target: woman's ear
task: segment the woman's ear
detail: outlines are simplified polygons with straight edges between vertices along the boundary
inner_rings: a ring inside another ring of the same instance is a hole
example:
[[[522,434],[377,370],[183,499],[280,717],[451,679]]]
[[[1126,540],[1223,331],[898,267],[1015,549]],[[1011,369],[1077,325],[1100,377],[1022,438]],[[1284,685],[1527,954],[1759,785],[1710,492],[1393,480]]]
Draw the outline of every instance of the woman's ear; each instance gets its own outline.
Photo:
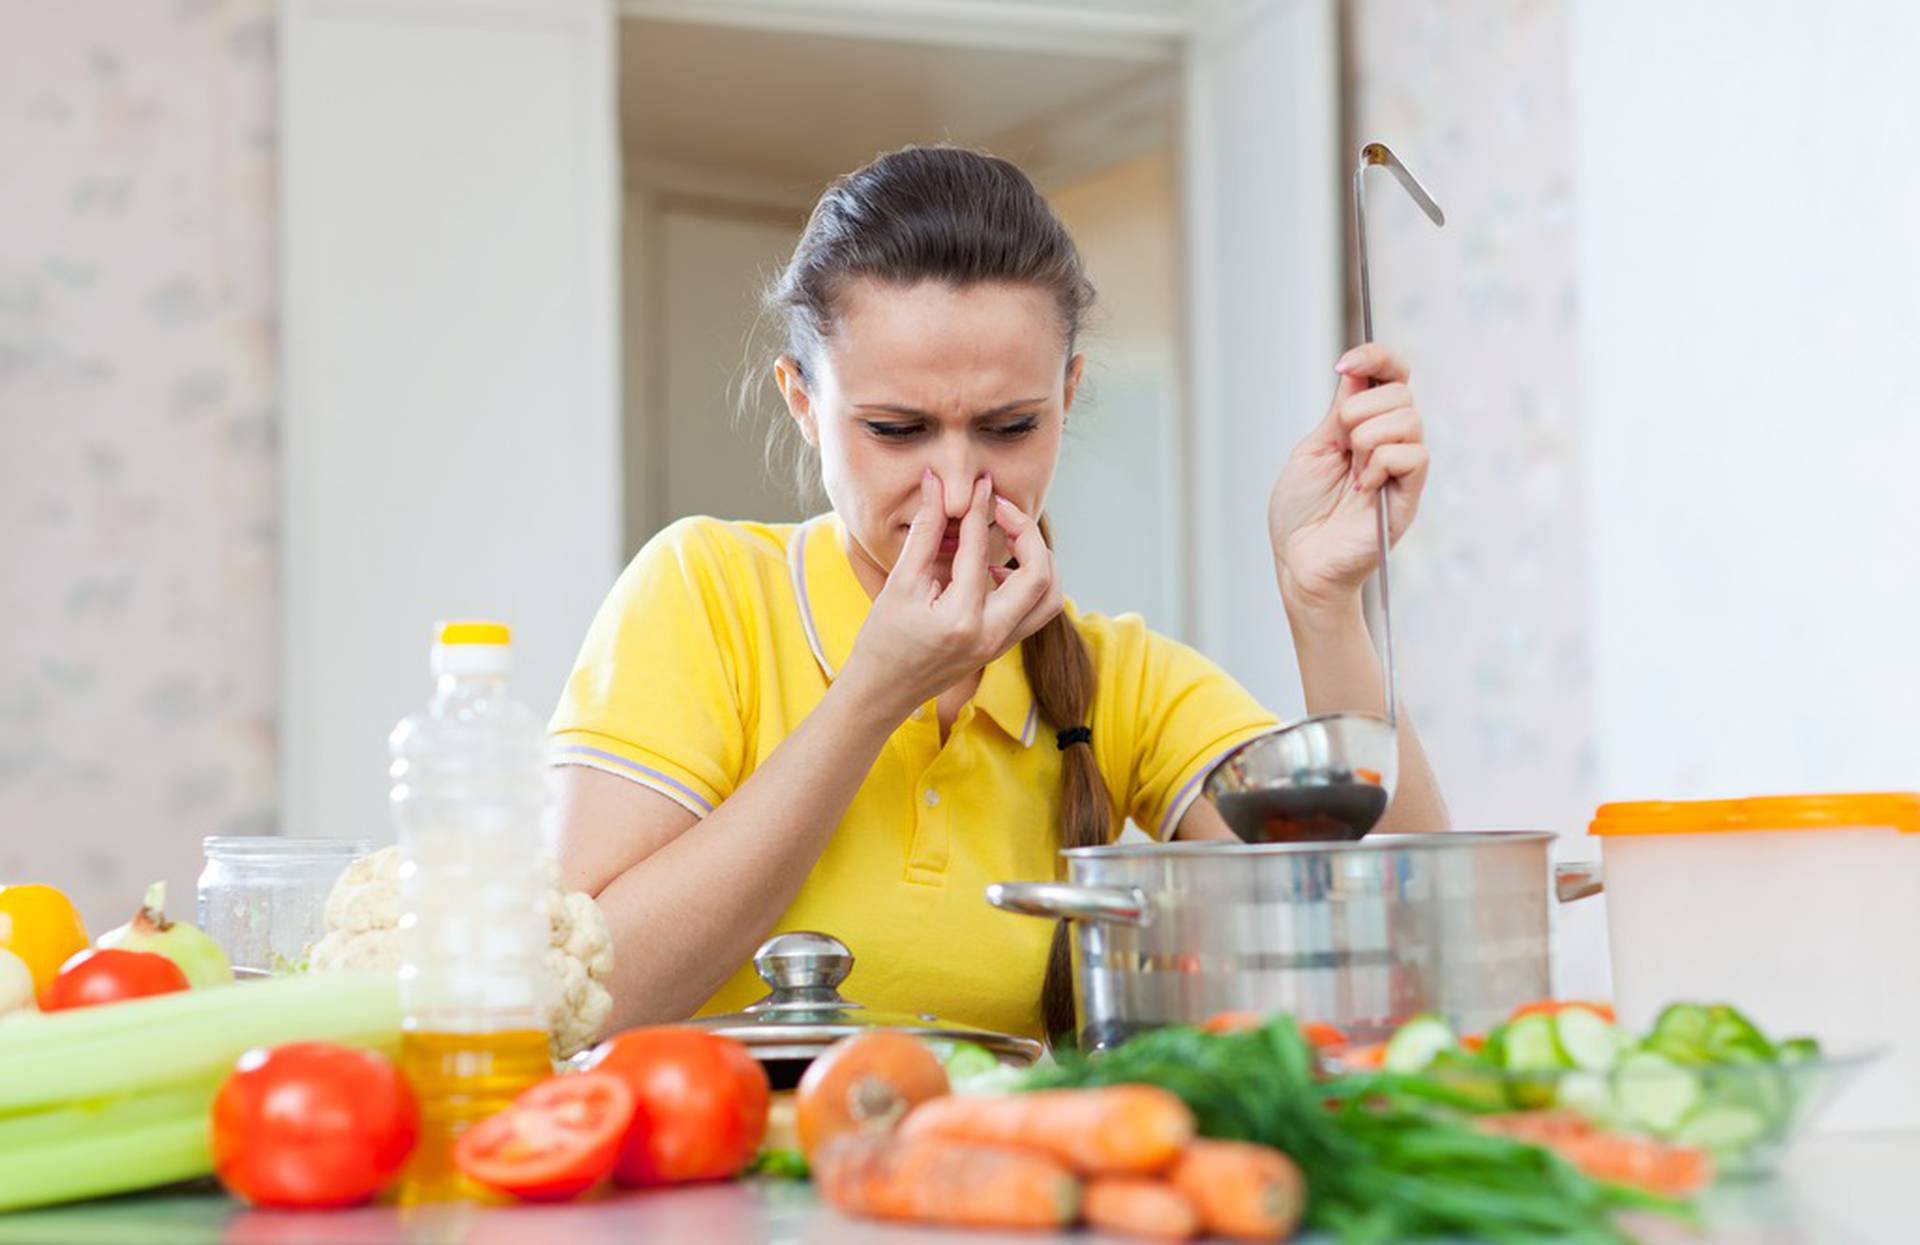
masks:
[[[1068,362],[1063,391],[1063,414],[1071,410],[1082,375],[1085,361],[1085,354],[1074,354]]]
[[[791,417],[798,427],[803,438],[809,446],[818,447],[817,430],[809,392],[797,361],[784,355],[775,360],[774,379]]]

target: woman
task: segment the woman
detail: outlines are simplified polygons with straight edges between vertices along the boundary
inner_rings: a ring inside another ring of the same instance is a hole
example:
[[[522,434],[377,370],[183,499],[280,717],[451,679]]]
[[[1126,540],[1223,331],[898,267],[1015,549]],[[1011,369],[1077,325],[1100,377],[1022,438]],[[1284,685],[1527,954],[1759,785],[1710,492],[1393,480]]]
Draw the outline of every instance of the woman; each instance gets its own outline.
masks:
[[[683,519],[647,543],[599,611],[552,724],[561,784],[558,849],[567,884],[597,896],[617,942],[616,1026],[736,1009],[764,993],[748,959],[770,932],[814,928],[840,936],[858,959],[846,993],[867,1005],[1032,1035],[1071,1027],[1063,948],[1045,923],[995,912],[981,898],[990,881],[1054,877],[1058,848],[1108,842],[1128,817],[1158,837],[1231,838],[1213,805],[1195,796],[1215,761],[1277,722],[1214,664],[1127,616],[1082,615],[1065,598],[1041,517],[1085,361],[1074,348],[1092,293],[1071,239],[1026,177],[1006,161],[951,148],[911,148],[885,156],[829,187],[769,299],[789,330],[773,379],[818,468],[832,512],[799,526]],[[1344,354],[1332,408],[1285,465],[1268,506],[1276,572],[1310,711],[1377,710],[1384,693],[1362,614],[1360,588],[1375,564],[1375,492],[1389,483],[1394,536],[1413,519],[1428,465],[1402,362],[1374,344]],[[1403,714],[1399,792],[1383,823],[1394,830],[1441,828],[1445,814],[1430,770]]]

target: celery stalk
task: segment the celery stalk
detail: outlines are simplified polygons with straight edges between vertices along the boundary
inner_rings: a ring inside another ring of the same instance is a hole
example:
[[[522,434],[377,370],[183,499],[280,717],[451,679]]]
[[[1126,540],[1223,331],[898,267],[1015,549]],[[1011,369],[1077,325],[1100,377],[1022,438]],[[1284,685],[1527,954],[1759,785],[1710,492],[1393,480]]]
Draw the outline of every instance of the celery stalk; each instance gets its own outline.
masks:
[[[195,1113],[205,1118],[224,1079],[224,1074],[117,1097],[61,1104],[0,1114],[0,1166],[34,1146],[63,1143],[81,1136],[110,1134]]]
[[[81,1133],[63,1142],[44,1142],[0,1157],[0,1212],[170,1184],[210,1172],[209,1127],[204,1107],[170,1118],[147,1122],[123,1130]]]
[[[219,986],[154,1000],[142,1000],[48,1015],[16,1030],[0,1047],[0,1113],[75,1101],[102,1099],[225,1073],[250,1048],[304,1040],[332,1041],[390,1052],[397,1049],[401,1020],[396,986],[392,978],[308,978]],[[176,1007],[159,1014],[143,1005],[196,995],[216,996],[195,1007]],[[67,1018],[89,1021],[85,1028],[61,1026]],[[118,1031],[102,1024],[120,1012]],[[29,1030],[35,1041],[18,1042],[19,1034]]]
[[[338,973],[282,977],[215,985],[127,1001],[50,1013],[28,1011],[0,1017],[0,1063],[55,1043],[71,1045],[100,1040],[118,1041],[131,1030],[158,1031],[181,1025],[190,1027],[215,1026],[229,1016],[284,1009],[304,1014],[322,1014],[336,1008],[386,1007],[398,1016],[397,979],[391,974]]]

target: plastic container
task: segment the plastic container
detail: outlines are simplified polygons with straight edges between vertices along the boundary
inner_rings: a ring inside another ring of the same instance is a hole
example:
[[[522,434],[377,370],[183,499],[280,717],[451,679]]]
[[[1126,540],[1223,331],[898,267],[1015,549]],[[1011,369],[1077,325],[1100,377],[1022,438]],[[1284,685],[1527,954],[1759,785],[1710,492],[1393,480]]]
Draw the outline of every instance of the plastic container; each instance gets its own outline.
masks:
[[[1601,841],[1616,1008],[1623,1026],[1643,1030],[1670,1001],[1727,1001],[1741,1008],[1768,1032],[1812,1035],[1831,1048],[1883,1046],[1888,1053],[1842,1089],[1818,1124],[1825,1129],[1920,1128],[1920,794],[1878,793],[1602,805],[1589,829]]]
[[[468,1126],[506,1106],[523,1088],[549,1074],[545,957],[549,933],[541,833],[548,800],[545,735],[536,716],[508,694],[510,632],[498,622],[441,623],[431,655],[436,688],[426,711],[404,719],[391,734],[391,803],[402,851],[399,943],[403,1020],[402,1064],[422,1104],[422,1138],[400,1189],[403,1203],[475,1196],[451,1164],[451,1145]]]
[[[274,836],[216,836],[203,839],[205,865],[197,881],[197,924],[220,945],[240,975],[294,971],[302,965],[311,946],[325,934],[324,904],[335,882],[350,862],[373,849],[365,839],[297,838]]]

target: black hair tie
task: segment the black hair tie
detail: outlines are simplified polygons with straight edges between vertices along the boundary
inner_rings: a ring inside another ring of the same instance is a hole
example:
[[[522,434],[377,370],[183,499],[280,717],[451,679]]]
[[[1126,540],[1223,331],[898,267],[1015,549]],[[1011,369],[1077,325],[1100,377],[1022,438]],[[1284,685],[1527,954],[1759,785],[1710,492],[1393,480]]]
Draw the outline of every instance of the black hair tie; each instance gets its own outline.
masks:
[[[1090,727],[1082,725],[1059,731],[1056,736],[1057,748],[1062,751],[1074,744],[1090,744],[1092,733]]]

